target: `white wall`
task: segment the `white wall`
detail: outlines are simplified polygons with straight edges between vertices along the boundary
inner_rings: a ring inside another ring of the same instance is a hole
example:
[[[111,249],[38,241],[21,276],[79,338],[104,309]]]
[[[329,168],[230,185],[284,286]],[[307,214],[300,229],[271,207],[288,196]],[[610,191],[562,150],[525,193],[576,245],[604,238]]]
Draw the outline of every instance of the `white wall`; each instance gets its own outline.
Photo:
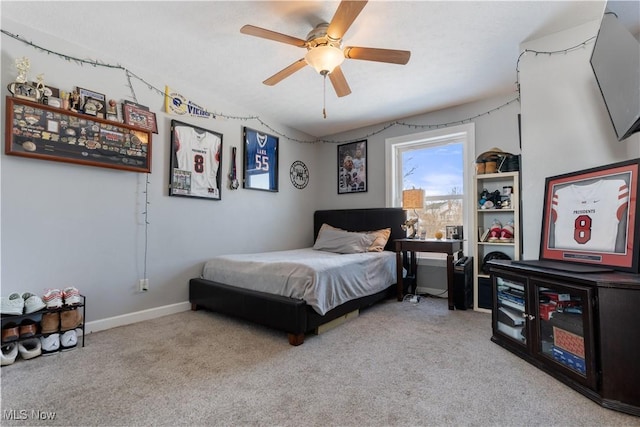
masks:
[[[543,206],[545,178],[548,177],[640,157],[640,133],[636,134],[621,142],[617,140],[589,62],[594,42],[590,42],[584,47],[564,54],[545,55],[525,54],[520,63],[522,131],[522,147],[523,253],[524,259],[537,259],[539,255],[540,236]],[[537,51],[558,51],[577,45],[596,35],[599,27],[599,21],[595,21],[523,44],[521,48]]]
[[[149,183],[147,276],[150,282],[150,292],[137,294],[137,281],[144,276],[145,204],[145,174],[4,155],[0,156],[1,179],[1,293],[5,296],[14,291],[44,293],[44,288],[74,285],[87,297],[87,320],[91,321],[188,301],[188,279],[199,276],[204,261],[216,254],[294,248],[312,245],[312,212],[320,206],[315,197],[320,183],[320,163],[316,161],[317,146],[280,139],[279,193],[240,189],[232,192],[227,187],[232,145],[241,153],[242,125],[261,130],[258,122],[231,120],[193,119],[171,116],[163,112],[163,96],[148,88],[146,84],[132,79],[139,104],[150,106],[157,116],[160,132],[153,136],[152,173],[148,175]],[[168,196],[170,122],[173,117],[223,134],[223,189],[221,202]],[[120,100],[131,97],[124,71],[77,64],[37,50],[2,34],[2,67],[0,76],[3,95],[9,95],[5,87],[16,78],[15,58],[25,56],[31,60],[30,79],[43,72],[46,84],[67,91],[78,86],[104,93],[109,98]],[[189,77],[161,75],[162,64],[160,59],[157,64],[122,64],[157,88],[163,89],[166,84],[209,109],[240,116],[257,114],[210,94],[201,93]],[[119,64],[118,58],[108,58],[67,41],[56,39],[3,17],[2,28],[48,49],[80,58],[96,58],[106,63]],[[289,168],[294,160],[302,160],[310,168],[311,182],[304,190],[295,189],[289,181]],[[311,138],[261,114],[264,121],[288,135],[302,139]],[[3,101],[1,113],[5,118],[5,105]]]

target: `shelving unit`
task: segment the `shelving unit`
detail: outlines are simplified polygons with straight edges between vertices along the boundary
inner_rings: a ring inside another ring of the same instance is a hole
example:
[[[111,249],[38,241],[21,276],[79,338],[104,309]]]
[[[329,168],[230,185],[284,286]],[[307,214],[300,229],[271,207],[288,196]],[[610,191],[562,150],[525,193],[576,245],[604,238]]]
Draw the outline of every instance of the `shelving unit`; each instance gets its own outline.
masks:
[[[59,326],[58,330],[53,332],[43,333],[41,331],[41,323],[43,314],[52,313],[60,313],[72,310],[81,310],[82,314],[82,319],[81,324],[72,329],[80,330],[82,331],[81,342],[79,335],[77,347],[85,347],[85,322],[86,298],[84,295],[80,295],[82,302],[79,304],[69,305],[71,306],[64,305],[59,308],[53,308],[49,309],[45,308],[32,313],[19,315],[13,315],[1,314],[1,324],[3,329],[8,324],[13,323],[20,325],[24,320],[29,319],[35,321],[37,325],[37,332],[35,335],[25,338],[19,338],[15,341],[22,341],[27,339],[38,338],[56,333],[62,333],[69,329],[63,329]],[[8,342],[2,342],[2,346],[10,343]],[[63,351],[62,346],[60,346],[58,351]],[[23,361],[19,357],[17,361]]]
[[[520,191],[519,172],[509,172],[482,174],[476,175],[474,181],[474,192],[476,196],[476,206],[474,218],[474,232],[470,234],[475,237],[474,242],[474,261],[473,265],[474,277],[474,311],[491,312],[492,302],[492,285],[488,272],[482,271],[483,260],[487,254],[496,251],[501,252],[513,260],[520,260],[521,252],[520,199]],[[494,219],[498,219],[504,227],[509,220],[513,220],[514,235],[513,242],[480,242],[481,228],[483,232],[490,228]],[[497,209],[496,208],[482,209],[478,202],[479,196],[485,188],[490,193],[499,190],[503,195],[503,187],[513,187],[509,199],[509,207]]]

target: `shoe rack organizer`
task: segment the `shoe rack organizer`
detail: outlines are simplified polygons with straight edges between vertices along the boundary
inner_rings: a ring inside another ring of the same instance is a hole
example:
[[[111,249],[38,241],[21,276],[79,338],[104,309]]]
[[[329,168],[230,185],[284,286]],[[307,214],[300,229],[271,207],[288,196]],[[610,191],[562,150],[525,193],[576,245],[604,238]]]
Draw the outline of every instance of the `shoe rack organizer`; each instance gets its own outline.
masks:
[[[16,340],[8,341],[0,343],[3,345],[28,339],[45,337],[55,333],[62,335],[63,332],[74,329],[76,330],[80,329],[82,332],[81,343],[79,336],[76,346],[81,344],[81,348],[85,346],[85,322],[86,298],[84,295],[80,295],[82,303],[70,305],[63,305],[58,308],[46,308],[27,314],[17,315],[1,314],[1,321],[2,331],[8,325],[13,323],[19,327],[25,321],[34,321],[36,325],[36,334],[25,337],[21,336]],[[58,329],[42,333],[42,317],[46,314],[58,314],[62,317],[63,313],[72,311],[73,310],[81,310],[81,323],[73,328],[63,328],[61,320],[58,323]],[[57,352],[68,350],[59,345]]]

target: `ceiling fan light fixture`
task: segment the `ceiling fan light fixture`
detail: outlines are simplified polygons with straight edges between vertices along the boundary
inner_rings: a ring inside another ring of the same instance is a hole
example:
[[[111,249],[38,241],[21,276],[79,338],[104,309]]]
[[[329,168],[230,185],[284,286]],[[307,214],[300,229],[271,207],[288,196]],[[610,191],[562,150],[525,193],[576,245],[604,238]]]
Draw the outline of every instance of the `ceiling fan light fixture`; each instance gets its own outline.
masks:
[[[336,67],[342,64],[345,58],[341,49],[330,45],[324,45],[315,47],[309,50],[305,56],[306,62],[315,69],[318,73],[323,74],[331,73]]]

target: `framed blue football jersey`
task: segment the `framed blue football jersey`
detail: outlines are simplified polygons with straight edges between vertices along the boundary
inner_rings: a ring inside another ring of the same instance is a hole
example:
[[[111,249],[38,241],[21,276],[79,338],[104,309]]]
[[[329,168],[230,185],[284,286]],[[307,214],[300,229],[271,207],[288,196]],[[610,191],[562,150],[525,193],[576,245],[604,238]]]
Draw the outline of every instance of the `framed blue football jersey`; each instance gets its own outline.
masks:
[[[278,190],[278,150],[279,140],[277,137],[245,127],[243,128],[244,150],[244,163],[243,188],[277,192]]]

